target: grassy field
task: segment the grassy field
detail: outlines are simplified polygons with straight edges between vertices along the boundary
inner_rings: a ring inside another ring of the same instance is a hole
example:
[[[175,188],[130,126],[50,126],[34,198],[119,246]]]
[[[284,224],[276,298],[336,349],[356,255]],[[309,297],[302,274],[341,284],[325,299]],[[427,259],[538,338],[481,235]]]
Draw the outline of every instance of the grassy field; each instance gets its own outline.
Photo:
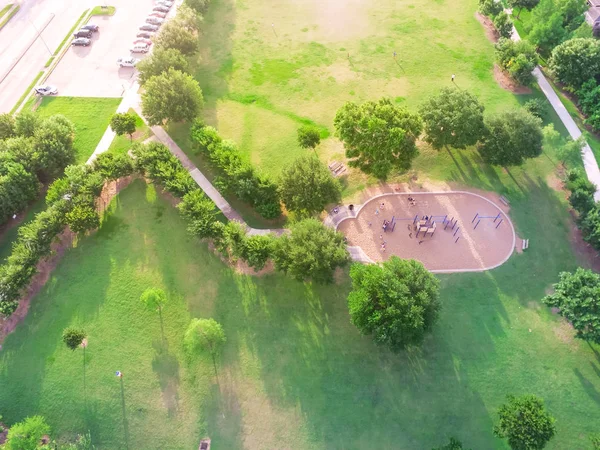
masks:
[[[530,250],[490,273],[441,276],[443,310],[439,324],[420,350],[394,355],[360,336],[350,323],[345,300],[349,287],[346,274],[335,287],[298,283],[276,274],[258,278],[237,274],[185,233],[185,227],[175,210],[150,187],[138,180],[114,200],[98,234],[81,240],[76,248],[69,251],[33,304],[24,324],[6,339],[0,358],[0,402],[5,420],[10,423],[37,412],[46,416],[56,435],[65,439],[89,428],[100,448],[193,449],[203,435],[211,436],[215,448],[377,448],[402,449],[431,448],[453,434],[472,448],[508,448],[491,434],[495,411],[507,393],[533,393],[545,398],[549,410],[557,417],[558,436],[548,449],[586,448],[586,438],[600,420],[600,352],[572,338],[572,330],[538,302],[558,271],[576,266],[568,241],[569,219],[556,193],[536,179],[520,175],[528,196],[512,205],[517,227],[533,239]],[[218,384],[208,354],[186,359],[182,349],[182,335],[190,317],[214,317],[223,324],[228,339],[220,359]],[[165,346],[157,315],[143,309],[138,296],[152,284],[166,289],[170,300],[164,311]],[[82,352],[70,352],[59,339],[63,328],[69,325],[83,326],[89,335],[84,386]],[[117,369],[124,372],[124,406],[118,379],[113,374]]]
[[[94,98],[72,97],[45,97],[37,110],[38,114],[43,117],[47,117],[56,114],[62,114],[74,123],[76,132],[74,144],[77,154],[77,163],[85,163],[89,157],[94,151],[107,128],[109,124],[110,118],[115,112],[121,100],[120,98]]]

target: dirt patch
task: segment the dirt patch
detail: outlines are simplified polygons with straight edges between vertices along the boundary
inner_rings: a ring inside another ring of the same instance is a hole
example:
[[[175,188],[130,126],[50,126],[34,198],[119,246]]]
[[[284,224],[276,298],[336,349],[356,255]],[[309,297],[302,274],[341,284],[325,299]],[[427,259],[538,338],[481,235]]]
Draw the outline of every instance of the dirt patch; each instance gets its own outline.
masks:
[[[561,342],[570,344],[574,343],[575,339],[575,332],[571,324],[566,320],[564,319],[560,321],[560,324],[554,327],[553,330],[554,333]]]
[[[52,273],[62,258],[67,249],[72,248],[76,235],[67,227],[57,238],[51,247],[51,255],[39,261],[36,268],[37,273],[32,279],[29,285],[25,290],[14,313],[0,322],[0,344],[7,337],[26,316],[32,299],[38,294],[50,277]],[[97,207],[100,214],[104,211],[112,198],[131,183],[137,176],[130,176],[112,182],[106,183],[97,201]]]
[[[502,88],[512,93],[517,94],[531,94],[532,90],[528,87],[521,85],[510,78],[499,66],[495,64],[493,69],[495,79]]]
[[[4,444],[6,440],[8,432],[8,427],[4,424],[1,421],[0,423],[0,430],[2,430],[2,432],[0,432],[0,445]]]
[[[500,36],[492,22],[489,18],[483,15],[476,11],[475,17],[480,23],[484,28],[486,37],[493,43],[497,42]]]

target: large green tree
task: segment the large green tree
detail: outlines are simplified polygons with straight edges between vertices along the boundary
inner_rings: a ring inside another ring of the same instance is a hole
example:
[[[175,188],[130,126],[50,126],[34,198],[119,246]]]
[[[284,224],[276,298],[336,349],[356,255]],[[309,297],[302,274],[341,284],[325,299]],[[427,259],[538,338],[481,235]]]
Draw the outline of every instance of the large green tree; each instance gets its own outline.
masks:
[[[504,37],[499,39],[495,47],[496,51],[496,59],[501,68],[507,72],[515,80],[523,85],[530,85],[536,80],[532,73],[537,63],[537,55],[534,48],[529,42],[522,40],[516,42],[510,39]]]
[[[564,84],[573,88],[578,89],[587,81],[600,75],[600,45],[596,39],[590,38],[577,38],[568,40],[554,48],[549,63],[549,68],[558,80]]]
[[[16,132],[15,119],[13,115],[9,113],[0,114],[0,140],[11,138],[16,136]]]
[[[380,265],[373,264],[365,265],[358,263],[353,264],[350,271],[352,282],[352,290],[348,298],[348,302],[351,320],[361,333],[373,336],[376,343],[385,345],[394,351],[418,344],[423,340],[425,333],[431,330],[437,319],[440,307],[439,296],[439,280],[420,263],[414,260],[406,260],[393,256],[389,260]]]
[[[184,73],[190,73],[189,63],[186,57],[177,48],[157,47],[150,56],[142,60],[137,66],[139,73],[139,77],[138,78],[141,85],[145,84],[147,80],[154,76],[158,76],[167,71],[171,68]]]
[[[501,438],[506,438],[512,450],[542,450],[555,434],[554,418],[546,412],[542,400],[533,395],[525,395],[520,397],[510,396],[507,397],[507,403],[501,406],[499,410],[499,422],[494,428],[494,434]]]
[[[314,150],[316,156],[316,147],[320,142],[320,133],[318,129],[314,126],[310,125],[302,125],[298,130],[298,134],[297,136],[298,142],[301,147],[306,149],[310,148]]]
[[[422,122],[419,116],[410,112],[405,108],[394,105],[389,99],[384,98],[377,102],[371,101],[359,105],[350,101],[337,111],[334,121],[337,136],[343,141],[346,149],[346,155],[350,160],[350,166],[359,168],[363,171],[384,180],[393,170],[404,171],[409,169],[413,159],[417,156],[418,152],[416,141],[422,130]]]
[[[80,346],[86,337],[86,333],[83,329],[75,327],[67,327],[63,332],[62,338],[64,343],[69,349],[73,351],[80,347]]]
[[[5,443],[2,450],[35,450],[48,449],[50,448],[42,443],[42,438],[50,433],[50,428],[43,416],[33,416],[27,418],[21,422],[15,424],[9,429]]]
[[[199,41],[196,33],[180,25],[174,21],[169,21],[162,26],[160,31],[155,40],[155,51],[162,49],[175,49],[185,56],[193,56],[198,50]]]
[[[576,331],[576,336],[581,339],[600,344],[600,275],[588,269],[578,268],[574,273],[564,272],[559,273],[559,282],[553,285],[554,292],[542,299],[545,304],[559,309],[559,313],[568,320]]]
[[[543,136],[540,119],[535,117],[524,109],[519,109],[504,112],[487,119],[486,124],[488,131],[479,148],[483,160],[490,164],[505,166],[521,165],[528,158],[534,158],[540,155],[542,151]]]
[[[208,351],[211,356],[216,376],[217,376],[216,357],[219,352],[220,348],[226,340],[226,336],[222,327],[218,322],[211,318],[207,319],[192,319],[184,335],[184,346],[190,355],[200,350]]]
[[[32,137],[39,126],[42,120],[38,115],[31,111],[27,111],[26,109],[20,112],[15,118],[15,132],[17,136],[28,137]]]
[[[37,128],[34,133],[33,140],[34,149],[39,156],[39,163],[42,177],[47,178],[53,178],[61,175],[64,169],[69,165],[75,163],[76,152],[73,146],[75,131],[74,125],[62,115],[54,115],[44,120]]]
[[[40,185],[36,177],[8,155],[0,153],[0,224],[4,223],[14,215],[23,209],[37,197]]]
[[[323,283],[332,282],[335,268],[344,266],[350,260],[343,235],[324,225],[319,221],[314,219],[306,219],[291,226],[291,233],[282,235],[275,243],[274,258],[276,268],[300,281],[312,280]]]
[[[484,136],[485,130],[483,113],[484,107],[475,96],[467,91],[454,88],[443,88],[439,93],[426,100],[419,111],[424,121],[425,141],[429,143],[436,149],[452,147],[462,149],[476,144]]]
[[[133,113],[115,113],[111,118],[110,122],[110,126],[114,133],[120,136],[125,134],[129,135],[131,141],[133,133],[136,131],[136,115]]]
[[[297,159],[288,167],[283,169],[279,183],[279,190],[281,198],[288,210],[303,215],[309,215],[321,212],[327,204],[339,201],[341,194],[341,186],[338,180],[334,178],[328,168],[316,157],[311,154]]]
[[[201,89],[197,81],[191,76],[174,69],[169,69],[168,71],[147,80],[145,87],[145,91],[142,95],[142,111],[150,125],[161,125],[167,122],[191,121],[197,117],[203,104],[203,98]]]

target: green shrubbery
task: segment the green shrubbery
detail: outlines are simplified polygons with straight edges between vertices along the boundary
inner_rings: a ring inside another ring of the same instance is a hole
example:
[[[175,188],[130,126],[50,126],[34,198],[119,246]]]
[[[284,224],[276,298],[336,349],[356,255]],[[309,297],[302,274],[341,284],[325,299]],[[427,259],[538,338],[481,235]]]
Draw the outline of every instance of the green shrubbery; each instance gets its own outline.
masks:
[[[281,213],[280,201],[276,184],[264,175],[256,172],[249,162],[244,161],[235,144],[230,141],[223,141],[214,128],[197,121],[192,127],[191,134],[191,139],[197,151],[201,151],[206,154],[211,162],[219,169],[221,176],[215,180],[215,185],[223,191],[230,192],[255,208],[259,214],[268,219],[277,218]]]
[[[532,73],[537,63],[537,55],[533,46],[528,42],[523,40],[516,42],[506,38],[501,38],[496,45],[496,58],[498,63],[503,70],[507,71],[510,76],[519,83],[523,85],[530,85],[536,80]]]

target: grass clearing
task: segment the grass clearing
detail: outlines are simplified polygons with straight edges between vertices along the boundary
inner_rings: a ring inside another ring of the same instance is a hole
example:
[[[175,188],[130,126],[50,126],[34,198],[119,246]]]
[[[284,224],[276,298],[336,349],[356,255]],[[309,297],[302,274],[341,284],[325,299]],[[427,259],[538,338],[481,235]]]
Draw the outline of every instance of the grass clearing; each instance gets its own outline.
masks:
[[[136,131],[133,135],[133,142],[142,142],[153,135],[152,131],[143,120],[131,107],[128,112],[134,114],[136,118]],[[107,151],[117,154],[125,154],[131,147],[132,143],[128,135],[121,136],[116,136]]]
[[[56,114],[62,114],[74,123],[76,131],[74,144],[77,154],[77,163],[85,163],[96,147],[107,128],[109,124],[111,116],[115,113],[117,108],[121,101],[121,98],[98,98],[76,97],[45,97],[36,111],[42,117],[47,117]]]
[[[13,16],[17,14],[17,13],[20,9],[20,5],[17,5],[15,8],[0,21],[0,30],[8,23]]]
[[[12,5],[14,4],[10,3],[6,5],[0,10],[0,19],[14,6]]]
[[[218,448],[337,448],[432,448],[454,435],[473,448],[508,448],[491,434],[495,411],[507,393],[534,393],[544,398],[558,425],[558,435],[548,449],[583,448],[599,420],[600,360],[598,350],[573,339],[573,332],[538,302],[557,271],[575,268],[576,262],[568,245],[569,217],[560,198],[540,180],[524,171],[515,175],[528,195],[512,203],[512,214],[518,229],[533,239],[529,253],[512,257],[506,265],[489,273],[441,275],[443,309],[439,323],[421,349],[394,355],[361,336],[350,323],[345,302],[349,286],[346,274],[336,286],[305,285],[276,274],[258,278],[236,274],[187,233],[177,213],[152,187],[138,180],[114,200],[98,234],[83,239],[69,251],[33,304],[25,322],[5,341],[0,357],[0,402],[5,420],[12,423],[35,411],[46,416],[56,435],[63,438],[90,429],[100,450],[126,447],[120,388],[113,371],[123,371],[128,448],[161,449],[193,448],[207,434]],[[221,322],[228,337],[219,362],[219,385],[215,380],[209,355],[203,354],[188,360],[182,351],[182,335],[190,317],[212,317]],[[170,301],[163,311],[167,348],[163,347],[158,316],[143,309],[138,296],[151,285],[166,288]],[[89,335],[84,396],[81,351],[71,352],[60,341],[61,331],[70,324],[84,327]]]
[[[101,16],[106,15],[111,16],[115,14],[116,10],[117,9],[113,6],[97,6],[92,9],[91,16]]]

